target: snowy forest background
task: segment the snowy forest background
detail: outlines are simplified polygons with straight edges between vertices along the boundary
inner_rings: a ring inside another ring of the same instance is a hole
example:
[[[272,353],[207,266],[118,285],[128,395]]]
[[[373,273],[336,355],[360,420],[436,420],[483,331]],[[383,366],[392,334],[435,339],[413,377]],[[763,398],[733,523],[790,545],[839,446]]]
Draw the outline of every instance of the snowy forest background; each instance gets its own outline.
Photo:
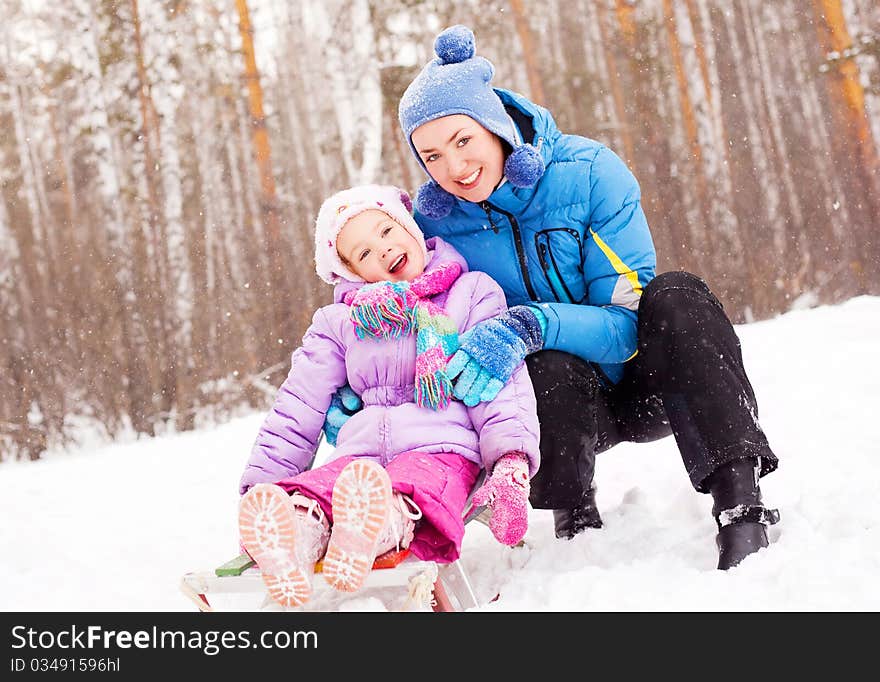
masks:
[[[46,449],[68,443],[85,423],[107,435],[185,430],[269,405],[315,308],[329,301],[330,289],[316,278],[312,260],[312,224],[322,198],[346,185],[374,181],[395,183],[413,191],[424,179],[397,127],[397,101],[411,78],[432,56],[433,38],[441,28],[463,22],[475,31],[478,52],[496,64],[495,84],[525,93],[551,110],[562,130],[600,139],[627,161],[641,183],[644,205],[658,251],[658,271],[683,268],[706,277],[736,323],[763,319],[791,309],[880,291],[876,270],[880,260],[880,5],[873,0],[351,0],[0,0],[0,381],[0,459],[38,458]]]

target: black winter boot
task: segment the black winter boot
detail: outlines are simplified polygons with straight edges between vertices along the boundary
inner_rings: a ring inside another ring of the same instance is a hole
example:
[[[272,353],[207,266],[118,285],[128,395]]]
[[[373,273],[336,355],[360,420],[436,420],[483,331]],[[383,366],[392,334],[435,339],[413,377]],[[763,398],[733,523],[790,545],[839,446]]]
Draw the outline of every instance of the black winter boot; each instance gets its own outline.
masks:
[[[719,467],[711,476],[709,487],[714,503],[712,512],[719,530],[716,540],[719,553],[718,570],[726,570],[737,565],[747,556],[769,545],[766,526],[779,522],[779,512],[763,506],[758,481],[760,466],[756,458],[744,458],[732,461]]]
[[[601,528],[603,524],[596,505],[595,496],[596,489],[594,485],[585,492],[583,500],[578,506],[570,509],[557,509],[553,510],[556,537],[562,539],[569,539],[589,528]]]

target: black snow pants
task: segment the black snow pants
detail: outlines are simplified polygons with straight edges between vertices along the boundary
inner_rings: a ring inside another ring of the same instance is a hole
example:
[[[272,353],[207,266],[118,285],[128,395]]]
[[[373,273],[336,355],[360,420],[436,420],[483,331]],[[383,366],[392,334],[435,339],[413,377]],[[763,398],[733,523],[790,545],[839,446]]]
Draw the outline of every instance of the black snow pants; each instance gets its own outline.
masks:
[[[707,478],[720,465],[744,457],[760,458],[761,477],[777,469],[778,463],[757,420],[758,410],[754,392],[744,369],[739,339],[723,308],[701,277],[678,271],[658,275],[644,289],[638,313],[638,354],[626,364],[623,378],[615,385],[603,379],[599,369],[572,354],[545,349],[526,358],[536,395],[541,432],[541,466],[531,483],[531,505],[543,509],[571,509],[579,504],[592,483],[596,454],[624,441],[648,442],[673,434],[692,485],[699,492],[708,493]]]

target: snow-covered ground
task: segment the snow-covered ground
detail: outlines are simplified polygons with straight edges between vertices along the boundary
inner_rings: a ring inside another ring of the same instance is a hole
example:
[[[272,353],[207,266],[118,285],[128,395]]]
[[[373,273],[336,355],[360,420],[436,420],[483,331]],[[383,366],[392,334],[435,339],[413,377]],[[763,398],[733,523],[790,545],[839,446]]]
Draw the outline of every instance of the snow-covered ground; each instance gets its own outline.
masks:
[[[644,445],[623,444],[599,456],[597,467],[598,500],[606,527],[565,542],[553,538],[551,511],[532,511],[524,548],[498,546],[484,525],[469,524],[462,559],[482,601],[500,593],[501,598],[480,608],[489,611],[880,610],[880,493],[880,412],[880,363],[876,360],[880,331],[880,297],[858,297],[840,305],[791,312],[775,319],[738,327],[747,367],[759,400],[761,422],[781,462],[780,469],[761,483],[766,503],[780,509],[782,522],[770,530],[772,544],[731,571],[717,572],[711,499],[691,490],[672,437]],[[237,554],[237,482],[263,414],[255,414],[212,429],[51,454],[41,461],[0,463],[0,572],[0,611],[195,611],[179,588],[182,573],[211,569]],[[377,594],[337,597],[331,607],[342,610],[381,610],[395,608],[396,596]],[[256,610],[261,604],[252,594],[221,601],[225,607]]]

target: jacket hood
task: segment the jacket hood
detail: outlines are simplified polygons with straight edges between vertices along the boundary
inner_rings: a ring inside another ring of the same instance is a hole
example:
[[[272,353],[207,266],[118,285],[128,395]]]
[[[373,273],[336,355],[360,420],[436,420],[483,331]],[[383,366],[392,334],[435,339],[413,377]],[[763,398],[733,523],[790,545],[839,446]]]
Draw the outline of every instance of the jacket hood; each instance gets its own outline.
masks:
[[[501,99],[518,129],[525,143],[529,143],[538,148],[545,165],[549,165],[553,155],[553,149],[558,138],[561,134],[550,111],[528,99],[519,93],[495,87],[495,91]]]
[[[426,271],[437,267],[445,262],[457,262],[461,267],[461,273],[468,272],[468,267],[466,261],[456,249],[439,237],[434,237],[426,240],[427,254]],[[333,299],[334,303],[340,303],[347,292],[364,287],[366,282],[358,282],[342,281],[335,285]]]

